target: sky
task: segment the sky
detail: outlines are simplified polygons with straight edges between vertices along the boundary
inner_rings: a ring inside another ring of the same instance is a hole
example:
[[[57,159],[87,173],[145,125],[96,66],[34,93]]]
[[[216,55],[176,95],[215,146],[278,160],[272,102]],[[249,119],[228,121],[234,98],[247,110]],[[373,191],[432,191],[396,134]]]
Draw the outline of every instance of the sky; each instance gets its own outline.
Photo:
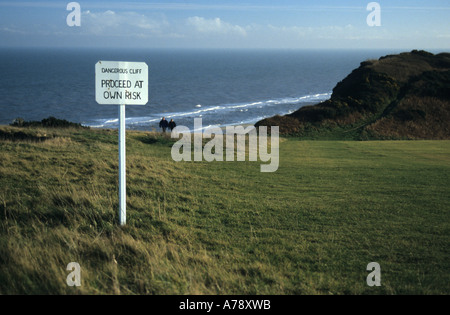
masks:
[[[68,15],[74,21],[75,10],[67,10],[67,5],[72,1],[6,1],[0,0],[0,47],[137,48],[166,48],[189,49],[196,48],[261,49],[399,49],[450,50],[450,0],[419,1],[415,0],[393,0],[375,1],[379,6],[380,26],[369,26],[367,19],[374,11],[367,10],[370,0],[269,0],[246,0],[234,1],[216,0],[120,1],[116,0],[104,1],[76,1],[80,7],[79,15],[80,26],[69,26],[67,21]]]

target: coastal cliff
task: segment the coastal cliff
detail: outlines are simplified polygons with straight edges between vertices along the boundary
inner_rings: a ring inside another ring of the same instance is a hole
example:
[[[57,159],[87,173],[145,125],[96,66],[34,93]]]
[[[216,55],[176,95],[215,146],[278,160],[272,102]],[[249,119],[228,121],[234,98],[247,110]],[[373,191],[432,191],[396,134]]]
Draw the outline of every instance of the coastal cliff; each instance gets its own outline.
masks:
[[[369,60],[362,62],[360,66],[335,86],[330,99],[316,105],[305,106],[287,116],[276,116],[259,121],[255,126],[280,126],[280,134],[317,139],[355,139],[359,140],[374,139],[450,139],[450,128],[448,123],[450,119],[450,53],[432,54],[428,52],[415,50],[411,52],[385,56],[377,60]]]

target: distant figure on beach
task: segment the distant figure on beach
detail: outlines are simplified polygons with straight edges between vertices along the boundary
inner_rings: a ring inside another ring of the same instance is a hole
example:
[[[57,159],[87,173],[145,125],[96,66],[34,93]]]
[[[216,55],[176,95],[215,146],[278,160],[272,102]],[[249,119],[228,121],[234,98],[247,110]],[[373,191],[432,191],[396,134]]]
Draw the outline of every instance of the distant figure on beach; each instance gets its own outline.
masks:
[[[168,127],[169,127],[171,131],[176,127],[176,124],[172,118],[168,125]]]
[[[169,124],[165,118],[166,117],[163,117],[159,124],[159,127],[162,128],[163,132],[166,132],[166,130],[169,125]]]

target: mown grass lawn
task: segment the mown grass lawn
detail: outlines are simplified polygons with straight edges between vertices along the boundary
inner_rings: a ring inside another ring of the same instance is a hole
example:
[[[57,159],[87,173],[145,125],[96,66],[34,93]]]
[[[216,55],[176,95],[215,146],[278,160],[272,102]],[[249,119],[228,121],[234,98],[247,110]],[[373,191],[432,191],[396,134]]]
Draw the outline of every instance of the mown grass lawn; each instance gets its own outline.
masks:
[[[127,226],[118,226],[118,152],[116,131],[61,129],[40,133],[53,133],[54,138],[43,142],[21,141],[0,141],[0,294],[7,294],[348,294],[448,294],[450,279],[450,141],[303,141],[283,138],[280,145],[280,165],[276,173],[260,173],[260,162],[174,162],[170,156],[172,141],[156,134],[127,131]],[[79,262],[82,272],[82,286],[69,288],[66,283],[68,262]],[[377,261],[381,267],[381,287],[368,287],[366,265]]]

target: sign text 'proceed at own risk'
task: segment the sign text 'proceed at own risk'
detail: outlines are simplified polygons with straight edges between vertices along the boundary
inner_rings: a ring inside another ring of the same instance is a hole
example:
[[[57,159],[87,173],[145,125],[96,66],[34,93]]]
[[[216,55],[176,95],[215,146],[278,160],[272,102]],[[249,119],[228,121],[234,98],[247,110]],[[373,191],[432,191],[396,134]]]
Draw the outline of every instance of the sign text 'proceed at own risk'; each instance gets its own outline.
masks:
[[[145,105],[148,101],[148,67],[146,63],[142,62],[129,62],[107,61],[99,61],[95,67],[95,82],[96,86],[95,91],[97,103],[102,104],[129,105]]]

